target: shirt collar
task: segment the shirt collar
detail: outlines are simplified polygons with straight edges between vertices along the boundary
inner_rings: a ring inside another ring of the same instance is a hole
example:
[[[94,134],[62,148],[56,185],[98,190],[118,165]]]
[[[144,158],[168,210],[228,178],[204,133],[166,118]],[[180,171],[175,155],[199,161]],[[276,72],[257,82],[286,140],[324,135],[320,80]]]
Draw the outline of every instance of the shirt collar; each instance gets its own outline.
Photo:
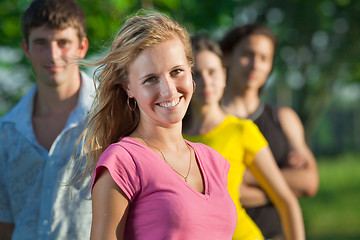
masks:
[[[6,123],[10,123],[14,124],[14,127],[20,132],[25,133],[23,134],[33,131],[32,124],[32,120],[33,104],[36,92],[37,92],[37,84],[34,84],[34,85],[18,103],[15,107],[10,110],[6,115],[2,117],[2,122]]]
[[[9,113],[2,117],[3,122],[13,123],[18,131],[24,133],[28,133],[33,131],[32,124],[32,117],[34,101],[35,95],[37,91],[37,84],[35,84],[29,91]],[[94,85],[92,79],[83,72],[81,72],[81,86],[77,105],[71,113],[69,117],[66,125],[64,130],[77,124],[84,119],[87,115],[89,111],[92,104],[95,91]]]
[[[93,101],[95,92],[94,84],[90,77],[85,74],[85,73],[81,72],[82,85],[81,86],[79,94],[78,103],[70,115],[66,124],[65,129],[70,127],[76,124],[76,125],[86,117],[87,117]]]

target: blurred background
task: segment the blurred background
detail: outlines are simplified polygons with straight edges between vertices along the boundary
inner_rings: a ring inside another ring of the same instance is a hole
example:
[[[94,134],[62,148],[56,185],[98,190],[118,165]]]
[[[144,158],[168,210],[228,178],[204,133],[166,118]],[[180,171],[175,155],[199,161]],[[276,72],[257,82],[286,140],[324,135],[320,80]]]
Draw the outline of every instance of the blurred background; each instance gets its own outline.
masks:
[[[318,160],[320,176],[320,188],[316,198],[299,200],[302,206],[308,239],[360,239],[360,61],[360,0],[320,0],[316,1],[300,0],[144,0],[78,0],[79,4],[83,7],[87,18],[88,37],[90,44],[87,59],[98,59],[108,49],[114,36],[127,16],[142,8],[153,8],[165,13],[186,27],[190,34],[201,31],[218,40],[232,27],[252,22],[259,22],[267,25],[275,32],[279,40],[273,72],[267,83],[263,97],[268,102],[293,108],[299,115],[304,125],[308,143]],[[0,117],[9,111],[32,85],[35,80],[30,66],[21,51],[21,15],[31,1],[27,0],[1,0],[0,5]],[[91,74],[94,69],[83,69]]]

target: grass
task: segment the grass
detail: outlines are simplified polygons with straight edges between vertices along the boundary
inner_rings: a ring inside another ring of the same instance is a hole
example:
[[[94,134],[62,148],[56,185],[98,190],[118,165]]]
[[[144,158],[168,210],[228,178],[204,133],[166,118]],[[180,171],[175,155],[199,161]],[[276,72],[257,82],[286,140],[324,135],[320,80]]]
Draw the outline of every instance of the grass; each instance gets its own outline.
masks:
[[[344,154],[344,155],[333,157],[319,157],[318,162],[320,181],[320,187],[316,197],[309,199],[301,199],[300,201],[303,211],[304,219],[308,240],[331,240],[336,239],[347,240],[360,239],[360,154]]]

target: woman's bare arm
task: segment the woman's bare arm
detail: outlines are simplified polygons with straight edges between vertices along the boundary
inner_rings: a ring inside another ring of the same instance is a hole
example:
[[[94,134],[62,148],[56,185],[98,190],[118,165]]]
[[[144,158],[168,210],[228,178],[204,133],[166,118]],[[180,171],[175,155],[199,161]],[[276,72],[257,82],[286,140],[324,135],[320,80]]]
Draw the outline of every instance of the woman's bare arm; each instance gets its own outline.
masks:
[[[297,197],[312,197],[316,195],[319,185],[319,180],[317,164],[314,156],[307,144],[305,139],[304,128],[300,119],[296,113],[291,108],[283,107],[278,110],[279,118],[282,128],[288,140],[293,151],[289,156],[288,160],[288,164],[286,168],[282,169],[282,173],[288,184]]]
[[[92,207],[93,211],[92,220],[91,235],[90,240],[110,240],[115,239],[124,240],[124,233],[127,216],[130,203],[128,199],[121,189],[117,185],[112,178],[108,170],[104,169],[100,176],[98,178],[93,188],[92,195]]]
[[[301,209],[298,201],[294,194],[289,187],[279,169],[268,146],[261,149],[255,156],[254,161],[249,167],[249,169],[253,174],[272,202],[278,210],[286,239],[299,240],[305,239],[305,232]]]

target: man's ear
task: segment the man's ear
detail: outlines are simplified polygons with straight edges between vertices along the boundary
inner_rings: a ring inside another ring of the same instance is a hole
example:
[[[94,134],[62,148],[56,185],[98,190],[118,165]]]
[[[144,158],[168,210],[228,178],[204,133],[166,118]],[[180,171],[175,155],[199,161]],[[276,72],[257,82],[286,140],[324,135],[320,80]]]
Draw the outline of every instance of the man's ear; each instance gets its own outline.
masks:
[[[85,56],[88,50],[89,45],[88,40],[85,36],[81,41],[80,44],[80,52],[79,57],[81,58],[85,58]]]
[[[24,38],[21,43],[22,49],[26,58],[29,60],[30,60],[30,58],[29,47],[27,42]]]

